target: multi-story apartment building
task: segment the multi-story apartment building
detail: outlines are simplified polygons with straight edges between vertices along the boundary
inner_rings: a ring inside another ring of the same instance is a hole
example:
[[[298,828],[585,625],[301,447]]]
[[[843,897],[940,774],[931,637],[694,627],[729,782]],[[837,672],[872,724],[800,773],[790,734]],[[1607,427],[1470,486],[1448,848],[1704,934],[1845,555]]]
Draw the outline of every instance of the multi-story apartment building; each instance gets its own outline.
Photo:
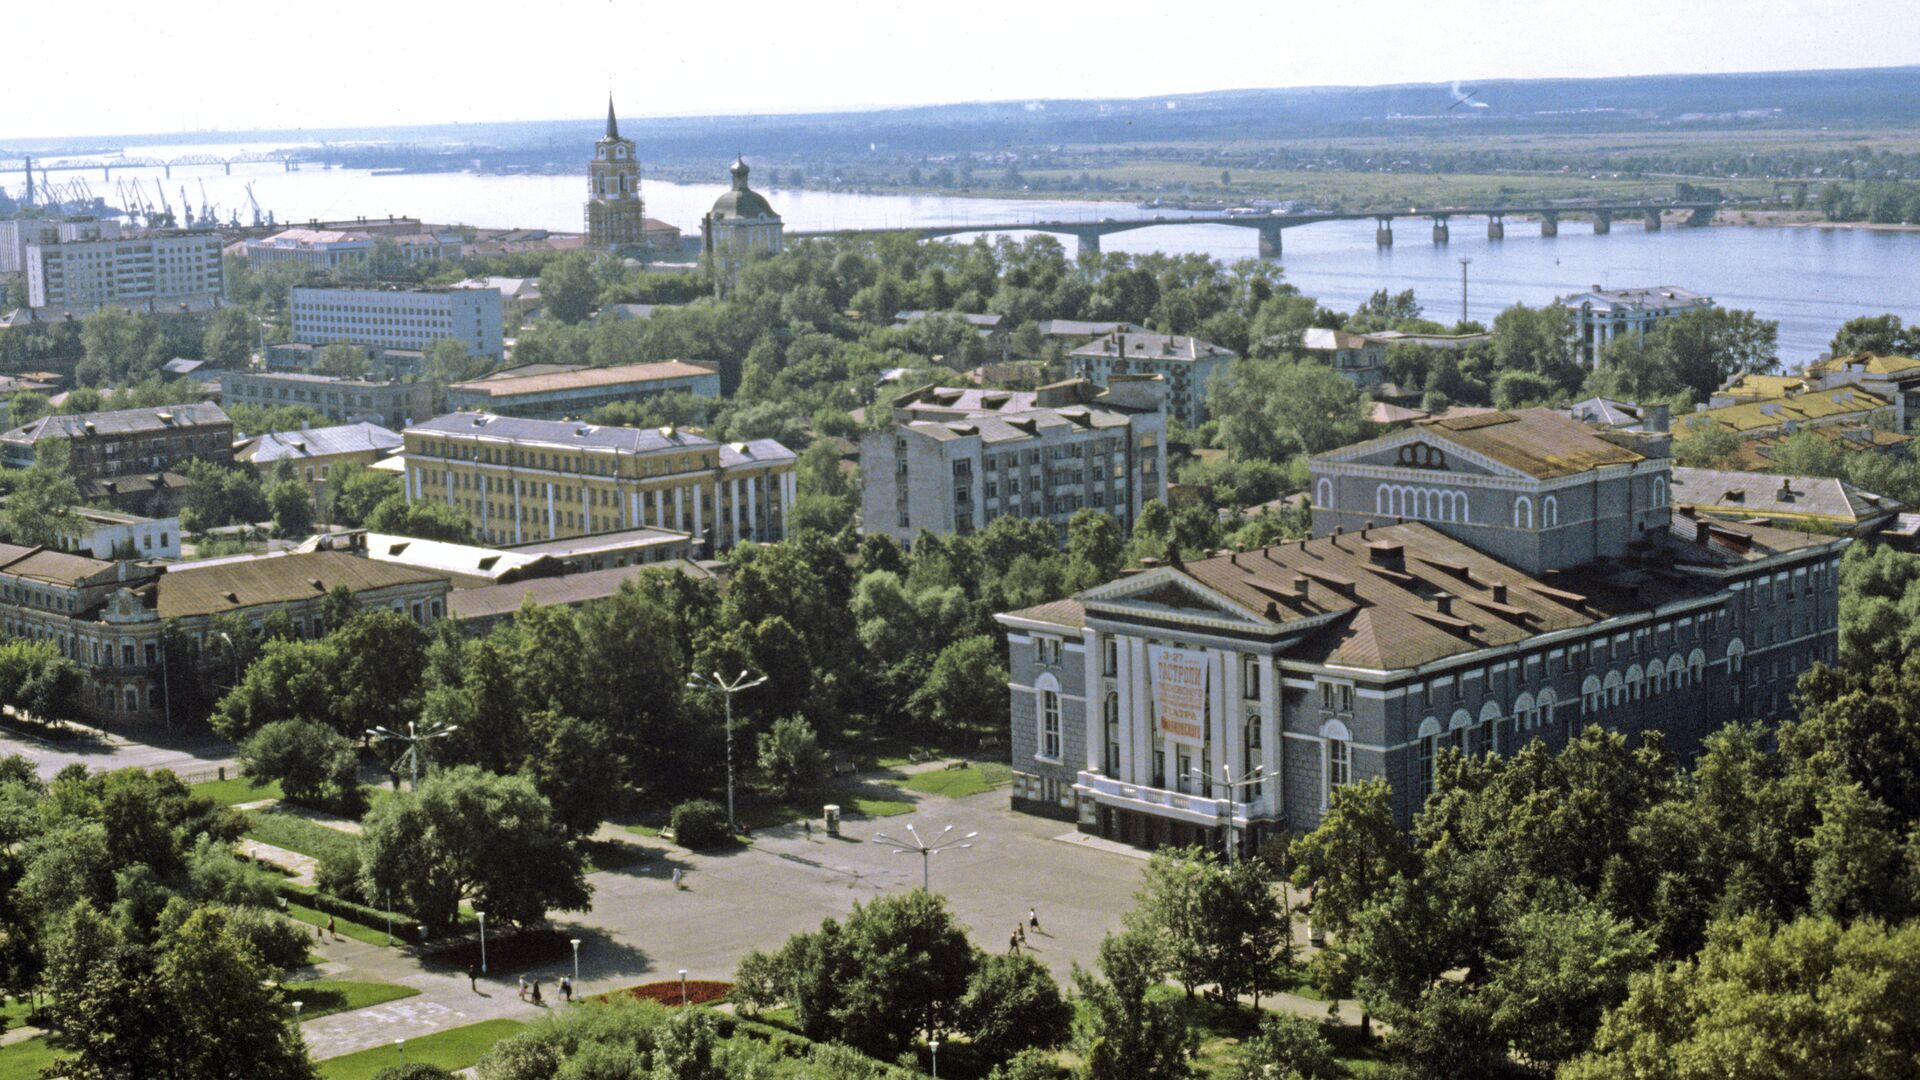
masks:
[[[153,311],[169,309],[182,302],[198,307],[217,302],[223,290],[222,240],[216,233],[162,233],[126,237],[28,243],[26,251],[26,268],[30,307],[87,311],[110,305]]]
[[[330,419],[348,423],[371,422],[397,428],[433,414],[433,397],[431,384],[415,381],[390,381],[300,373],[264,372],[232,372],[223,377],[222,395],[228,404],[273,408],[303,404]]]
[[[0,273],[23,273],[27,265],[27,246],[32,243],[52,244],[82,240],[118,239],[121,235],[121,225],[117,220],[84,218],[72,219],[15,218],[0,221]]]
[[[157,518],[87,507],[75,507],[71,526],[61,529],[57,545],[61,551],[103,559],[177,559],[180,555],[180,522],[178,516]]]
[[[1302,335],[1302,350],[1315,359],[1330,366],[1342,377],[1353,383],[1364,392],[1371,393],[1383,383],[1385,370],[1387,346],[1385,342],[1373,336],[1338,330],[1315,327],[1304,331]]]
[[[1235,355],[1228,349],[1187,336],[1123,331],[1099,337],[1072,352],[1069,358],[1073,375],[1104,387],[1115,374],[1159,375],[1168,383],[1167,412],[1184,423],[1195,427],[1207,418],[1207,387],[1216,376],[1224,373]]]
[[[501,294],[495,289],[297,288],[291,289],[290,310],[293,342],[311,345],[345,342],[379,348],[423,350],[442,338],[457,340],[473,354],[501,360],[503,353]]]
[[[893,399],[893,423],[862,436],[863,529],[908,543],[921,532],[968,534],[1005,515],[1053,522],[1064,543],[1068,519],[1082,507],[1108,512],[1127,531],[1146,500],[1166,498],[1165,382],[1157,376],[1115,376],[1103,392],[1084,380],[1070,380],[1030,392],[926,387]]]
[[[83,487],[90,481],[164,472],[188,460],[231,461],[232,423],[219,406],[207,403],[191,403],[161,407],[48,416],[0,434],[0,460],[17,469],[33,465],[36,445],[47,439],[61,439],[71,444],[70,472]]]
[[[269,433],[243,439],[235,445],[234,460],[250,465],[266,479],[285,461],[305,485],[316,506],[324,515],[328,510],[333,471],[345,465],[369,466],[400,450],[403,440],[397,432],[373,423],[360,422],[338,426]]]
[[[642,429],[506,417],[485,413],[454,413],[408,428],[404,433],[404,489],[408,499],[437,501],[467,513],[483,543],[516,544],[649,526],[693,534],[715,552],[749,540],[783,540],[795,491],[795,454],[771,439],[723,445],[682,428]]]
[[[1625,335],[1644,335],[1661,321],[1692,311],[1712,307],[1715,302],[1710,297],[1673,286],[1608,289],[1596,284],[1591,290],[1559,299],[1555,302],[1573,314],[1575,338],[1581,361],[1589,367],[1595,366],[1606,344]]]
[[[1068,599],[999,617],[1009,631],[1014,806],[1076,820],[1082,830],[1137,844],[1222,843],[1229,828],[1240,843],[1316,826],[1334,788],[1377,776],[1390,783],[1397,820],[1406,826],[1431,789],[1439,750],[1506,754],[1535,739],[1557,748],[1594,723],[1636,737],[1657,731],[1682,755],[1727,720],[1784,716],[1798,673],[1837,656],[1837,576],[1845,539],[1669,513],[1664,439],[1601,441],[1625,454],[1599,449],[1579,421],[1533,409],[1462,430],[1434,421],[1313,459],[1315,538],[1188,563],[1151,567]]]
[[[552,419],[583,416],[602,405],[679,391],[698,397],[719,398],[721,381],[716,369],[683,361],[667,361],[600,367],[581,365],[534,365],[504,369],[473,381],[448,386],[448,402],[451,408],[492,412],[505,416]]]
[[[7,637],[49,640],[81,667],[86,682],[79,704],[94,717],[105,722],[158,722],[167,717],[163,628],[177,627],[195,652],[221,657],[216,617],[235,616],[259,629],[268,615],[285,610],[301,638],[325,634],[325,596],[342,585],[352,592],[361,608],[392,608],[427,628],[446,614],[446,576],[335,552],[284,553],[209,560],[162,569],[124,561],[116,562],[0,543],[0,629]]]

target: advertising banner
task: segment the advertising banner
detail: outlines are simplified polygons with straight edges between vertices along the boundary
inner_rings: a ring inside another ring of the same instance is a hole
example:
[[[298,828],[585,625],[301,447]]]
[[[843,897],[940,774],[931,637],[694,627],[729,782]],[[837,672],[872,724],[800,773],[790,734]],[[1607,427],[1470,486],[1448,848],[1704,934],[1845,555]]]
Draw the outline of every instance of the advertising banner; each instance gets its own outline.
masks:
[[[1153,699],[1159,733],[1169,741],[1198,748],[1205,742],[1208,659],[1206,652],[1157,645],[1147,645]]]

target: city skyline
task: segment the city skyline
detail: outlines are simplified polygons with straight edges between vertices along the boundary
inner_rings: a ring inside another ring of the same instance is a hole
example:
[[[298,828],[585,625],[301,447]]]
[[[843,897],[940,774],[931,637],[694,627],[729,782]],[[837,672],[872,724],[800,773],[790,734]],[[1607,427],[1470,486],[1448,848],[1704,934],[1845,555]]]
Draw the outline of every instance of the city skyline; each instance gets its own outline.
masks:
[[[234,56],[317,47],[325,37],[262,44],[251,25],[252,10],[228,0],[199,4],[195,18],[147,27],[146,44],[117,58],[122,76],[109,80],[75,79],[71,50],[32,50],[16,60],[23,85],[60,87],[13,121],[0,139],[530,121],[571,117],[612,89],[631,118],[850,110],[998,100],[1134,97],[1240,89],[1392,84],[1895,66],[1920,63],[1920,41],[1881,32],[1906,11],[1889,0],[1830,6],[1812,20],[1792,3],[1683,0],[1663,9],[1662,32],[1634,27],[1631,49],[1608,48],[1587,7],[1564,0],[1479,4],[1470,11],[1392,0],[1310,12],[1237,4],[1217,6],[1205,20],[1159,10],[1087,24],[1073,9],[1034,9],[991,0],[970,15],[979,34],[954,34],[952,22],[908,15],[871,0],[850,5],[829,23],[790,7],[752,4],[728,31],[727,78],[714,79],[715,53],[699,45],[712,26],[706,13],[567,0],[505,37],[496,29],[515,17],[503,4],[463,8],[456,24],[436,8],[388,8],[351,0],[332,9],[337,25],[376,28],[367,49],[427,43],[450,63],[483,60],[517,90],[512,95],[464,93],[443,64],[388,65],[378,79],[269,80],[236,94],[232,65],[181,63],[181,53]],[[583,60],[577,46],[588,31],[594,39],[644,41],[632,59]],[[53,39],[61,30],[50,10],[21,14],[23,39]],[[1715,26],[1711,36],[1678,31],[1702,24]],[[1316,49],[1314,42],[1364,46]]]

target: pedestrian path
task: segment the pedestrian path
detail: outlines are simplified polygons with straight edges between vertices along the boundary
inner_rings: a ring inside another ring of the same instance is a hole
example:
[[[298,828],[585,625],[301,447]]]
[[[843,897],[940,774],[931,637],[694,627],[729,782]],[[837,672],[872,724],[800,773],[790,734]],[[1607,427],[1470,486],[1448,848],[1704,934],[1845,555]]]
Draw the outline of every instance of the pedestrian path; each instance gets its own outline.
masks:
[[[1151,852],[1130,845],[1075,831],[1062,834],[1054,837],[1055,841],[1144,861],[1150,860]]]
[[[255,861],[276,865],[291,873],[290,881],[294,884],[312,886],[317,884],[318,861],[310,856],[248,838],[243,837],[235,842],[235,852]]]

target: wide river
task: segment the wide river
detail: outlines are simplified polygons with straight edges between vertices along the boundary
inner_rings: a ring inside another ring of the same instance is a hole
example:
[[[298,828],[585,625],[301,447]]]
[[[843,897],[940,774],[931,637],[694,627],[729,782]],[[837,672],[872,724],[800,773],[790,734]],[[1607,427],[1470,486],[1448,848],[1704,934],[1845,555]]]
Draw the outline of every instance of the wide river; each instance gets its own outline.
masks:
[[[1920,316],[1920,233],[1781,227],[1668,228],[1649,233],[1637,222],[1617,222],[1611,235],[1594,236],[1587,221],[1564,221],[1559,237],[1542,238],[1537,223],[1509,221],[1505,240],[1488,241],[1483,220],[1455,218],[1450,243],[1436,246],[1424,219],[1397,221],[1395,247],[1376,248],[1372,222],[1329,223],[1286,230],[1281,262],[1290,281],[1328,306],[1348,311],[1377,289],[1412,290],[1430,316],[1449,324],[1461,311],[1461,259],[1469,258],[1468,313],[1484,322],[1515,301],[1536,304],[1592,286],[1679,285],[1779,322],[1781,360],[1795,367],[1823,351],[1839,324],[1852,316],[1893,312],[1910,321]],[[430,222],[580,230],[584,177],[452,174],[375,175],[359,170],[308,168],[288,173],[275,166],[245,165],[226,176],[218,167],[175,168],[166,197],[177,204],[182,185],[197,208],[202,186],[222,218],[246,204],[245,183],[280,222],[409,214]],[[1127,218],[1145,214],[1123,203],[860,194],[769,188],[764,191],[792,230],[946,223]],[[1256,256],[1256,233],[1243,227],[1175,224],[1105,236],[1105,251],[1199,253],[1228,262]],[[696,234],[699,219],[724,186],[642,180],[648,214]],[[95,193],[120,206],[116,184],[139,176],[150,197],[158,169],[128,169],[103,184],[98,174],[53,173],[56,182],[84,176]],[[128,148],[129,155],[175,156],[202,151],[231,154],[240,148],[228,146]],[[0,181],[17,194],[19,177],[9,174]]]

